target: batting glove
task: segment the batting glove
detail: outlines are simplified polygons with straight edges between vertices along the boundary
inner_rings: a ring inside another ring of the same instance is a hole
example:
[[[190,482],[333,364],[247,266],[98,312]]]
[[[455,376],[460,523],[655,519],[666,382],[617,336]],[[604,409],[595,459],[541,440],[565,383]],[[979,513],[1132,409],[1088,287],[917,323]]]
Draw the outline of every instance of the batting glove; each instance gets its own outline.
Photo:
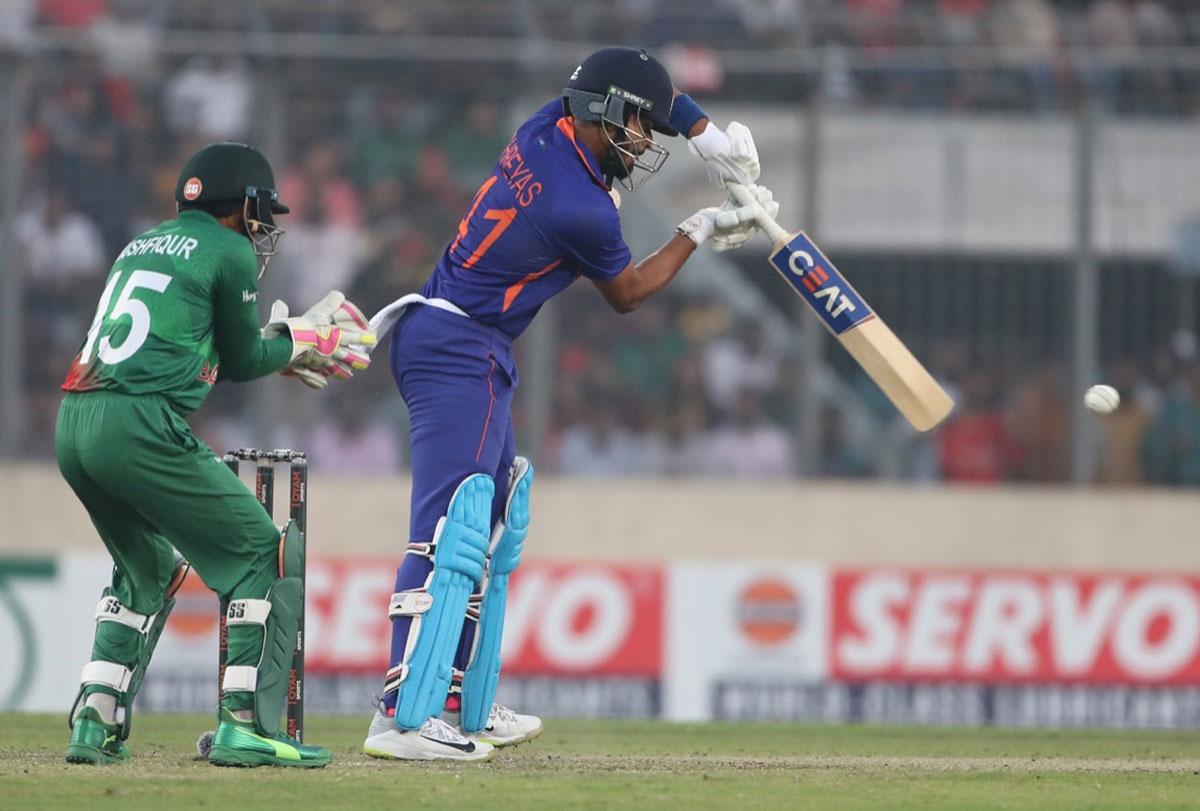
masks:
[[[757,149],[750,129],[741,123],[731,122],[728,126],[727,131],[723,131],[710,121],[702,133],[688,141],[688,150],[705,161],[710,181],[716,189],[725,190],[727,182],[736,182],[748,187],[754,185],[761,172]]]
[[[740,206],[732,195],[719,207],[710,207],[699,210],[676,228],[677,232],[687,236],[699,247],[711,238],[714,251],[721,252],[734,249],[744,244],[758,231],[759,225],[756,218],[757,206]],[[769,189],[760,186],[750,188],[758,204],[773,218],[778,212],[779,207]]]

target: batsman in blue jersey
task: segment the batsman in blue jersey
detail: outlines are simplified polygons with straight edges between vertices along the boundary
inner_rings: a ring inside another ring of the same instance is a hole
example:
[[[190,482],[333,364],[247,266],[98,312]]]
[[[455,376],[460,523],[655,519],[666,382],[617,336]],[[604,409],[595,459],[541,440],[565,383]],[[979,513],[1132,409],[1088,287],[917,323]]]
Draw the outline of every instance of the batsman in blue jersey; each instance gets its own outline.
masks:
[[[669,283],[695,249],[710,239],[716,251],[738,247],[755,233],[754,210],[732,201],[693,213],[658,251],[636,263],[622,237],[614,181],[631,192],[659,171],[669,153],[652,135],[688,136],[691,151],[706,161],[713,184],[722,190],[730,180],[750,186],[770,215],[778,210],[767,189],[752,186],[759,175],[758,156],[749,130],[735,122],[724,132],[711,123],[693,100],[676,92],[665,68],[642,50],[608,47],[589,56],[572,74],[561,95],[522,123],[476,194],[421,294],[407,295],[375,315],[371,325],[380,334],[395,326],[390,349],[391,372],[410,412],[413,480],[409,546],[397,576],[388,612],[393,624],[391,657],[382,699],[363,746],[366,754],[391,759],[487,760],[494,748],[530,739],[542,732],[541,720],[495,704],[508,577],[518,565],[530,518],[531,463],[516,453],[511,410],[518,377],[511,346],[545,302],[582,276],[593,282],[613,309],[626,313]]]

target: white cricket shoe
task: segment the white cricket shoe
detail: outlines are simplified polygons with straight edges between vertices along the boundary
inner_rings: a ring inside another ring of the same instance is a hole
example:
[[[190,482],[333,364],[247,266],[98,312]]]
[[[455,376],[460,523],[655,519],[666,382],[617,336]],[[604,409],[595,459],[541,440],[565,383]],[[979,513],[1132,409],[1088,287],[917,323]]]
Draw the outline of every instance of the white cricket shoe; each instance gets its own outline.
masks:
[[[443,712],[442,719],[453,726],[465,737],[473,741],[489,744],[498,748],[521,743],[537,737],[542,733],[544,728],[541,719],[534,715],[520,714],[498,703],[492,703],[485,729],[472,733],[460,729],[460,712]]]
[[[379,758],[403,760],[430,760],[487,761],[494,755],[494,746],[481,740],[472,740],[460,734],[458,730],[436,717],[431,717],[417,730],[403,730],[396,726],[393,719],[377,709],[363,745],[363,754]]]

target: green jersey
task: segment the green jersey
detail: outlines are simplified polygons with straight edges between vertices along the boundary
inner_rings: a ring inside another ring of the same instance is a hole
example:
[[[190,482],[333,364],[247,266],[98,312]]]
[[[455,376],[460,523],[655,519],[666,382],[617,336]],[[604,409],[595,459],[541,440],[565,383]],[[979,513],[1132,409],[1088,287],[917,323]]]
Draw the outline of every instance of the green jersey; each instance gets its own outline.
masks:
[[[264,340],[260,333],[257,308],[257,259],[247,238],[225,227],[204,211],[185,210],[174,220],[167,221],[130,242],[114,261],[87,337],[61,388],[70,391],[108,390],[130,394],[157,394],[166,398],[177,412],[185,416],[198,408],[219,378],[242,382],[282,369],[291,357],[291,340],[286,335]]]

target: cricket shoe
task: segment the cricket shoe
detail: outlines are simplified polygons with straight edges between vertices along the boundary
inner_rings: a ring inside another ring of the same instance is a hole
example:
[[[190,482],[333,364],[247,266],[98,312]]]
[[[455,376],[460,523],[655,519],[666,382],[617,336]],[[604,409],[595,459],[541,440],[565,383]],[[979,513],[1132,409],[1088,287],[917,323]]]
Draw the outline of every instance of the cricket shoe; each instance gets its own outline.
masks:
[[[494,755],[494,747],[489,743],[469,739],[439,718],[431,717],[417,730],[404,730],[396,725],[393,718],[377,709],[370,726],[363,748],[364,755],[380,758],[402,760],[431,760],[486,761]]]
[[[131,757],[131,753],[120,738],[120,725],[105,723],[96,709],[91,707],[84,707],[74,720],[71,737],[65,755],[65,760],[70,763],[93,764],[110,764],[125,761]]]
[[[473,741],[486,743],[498,748],[517,744],[537,738],[544,730],[541,719],[534,715],[520,714],[509,708],[493,702],[485,727],[477,732],[469,732],[460,729],[461,712],[444,711],[441,718],[460,731],[463,736]]]
[[[279,732],[272,736],[264,736],[258,732],[253,722],[239,720],[227,710],[222,709],[220,722],[214,736],[208,758],[213,765],[246,767],[275,766],[306,768],[319,768],[328,765],[332,759],[331,751],[322,747],[303,744]]]

